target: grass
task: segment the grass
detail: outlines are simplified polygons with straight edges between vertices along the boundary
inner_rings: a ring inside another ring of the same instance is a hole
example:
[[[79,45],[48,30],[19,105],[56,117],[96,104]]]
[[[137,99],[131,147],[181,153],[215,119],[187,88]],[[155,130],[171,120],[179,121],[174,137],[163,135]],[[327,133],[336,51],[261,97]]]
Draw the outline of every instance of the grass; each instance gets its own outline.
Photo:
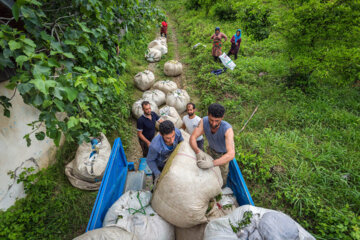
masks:
[[[168,12],[176,26],[181,53],[184,57],[183,61],[188,67],[187,80],[197,90],[193,90],[200,100],[198,105],[205,116],[208,104],[215,102],[223,103],[227,110],[225,119],[231,123],[235,132],[236,156],[256,206],[281,210],[287,213],[319,239],[360,239],[360,220],[359,216],[360,202],[360,119],[359,88],[351,86],[343,87],[324,86],[306,89],[289,88],[286,81],[289,74],[288,60],[283,51],[285,41],[276,33],[271,33],[269,37],[262,41],[255,41],[243,32],[240,55],[235,62],[237,66],[234,71],[230,71],[218,76],[210,75],[211,70],[222,68],[221,64],[212,62],[210,37],[216,26],[221,26],[222,31],[230,38],[242,23],[238,20],[230,22],[211,19],[200,11],[185,10],[184,1],[164,1],[160,3]],[[259,109],[243,133],[238,133],[243,126],[257,105]],[[203,43],[206,47],[191,48],[198,42]],[[227,41],[224,53],[231,47]],[[261,72],[266,74],[259,76]]]

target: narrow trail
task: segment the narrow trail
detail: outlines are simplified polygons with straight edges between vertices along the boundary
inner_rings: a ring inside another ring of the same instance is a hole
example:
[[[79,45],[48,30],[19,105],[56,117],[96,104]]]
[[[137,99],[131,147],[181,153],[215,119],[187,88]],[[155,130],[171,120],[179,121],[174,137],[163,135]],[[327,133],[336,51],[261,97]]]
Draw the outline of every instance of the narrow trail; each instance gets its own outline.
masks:
[[[130,162],[134,162],[135,168],[136,170],[138,167],[138,159],[143,157],[142,154],[142,150],[140,146],[137,134],[137,129],[136,127],[137,123],[136,119],[132,118],[131,119],[131,129],[128,130],[132,132],[130,133],[134,133],[131,140],[130,144],[128,147],[126,152],[125,153],[127,157],[127,161]],[[156,63],[149,63],[147,69],[153,72],[155,72]]]
[[[127,162],[134,162],[136,170],[138,167],[138,159],[142,157],[142,151],[138,140],[136,126],[137,121],[132,117],[131,124],[131,129],[128,130],[132,133],[132,138],[130,144],[127,149],[125,153],[127,157]],[[181,62],[181,57],[179,51],[179,46],[176,34],[176,29],[174,26],[174,22],[170,21],[169,27],[171,30],[169,35],[168,33],[167,43],[173,42],[174,48],[174,59]],[[183,62],[183,71],[184,73],[179,76],[175,77],[167,77],[171,80],[176,82],[179,88],[186,89],[186,75],[184,74],[186,70],[186,66]],[[148,63],[147,69],[155,73],[156,73],[156,65],[160,63]],[[158,76],[155,76],[155,79],[159,79]],[[157,37],[161,36],[158,33],[156,36]]]
[[[171,30],[171,34],[170,38],[174,45],[175,59],[173,60],[176,60],[182,63],[183,67],[183,74],[173,78],[172,80],[176,82],[178,86],[178,88],[185,89],[186,91],[186,73],[185,75],[186,69],[184,68],[186,68],[185,64],[180,60],[182,60],[180,55],[179,52],[179,45],[178,43],[176,29],[174,25],[176,24],[174,22],[170,20],[169,23],[169,27]],[[169,35],[168,37],[168,42],[169,40]]]

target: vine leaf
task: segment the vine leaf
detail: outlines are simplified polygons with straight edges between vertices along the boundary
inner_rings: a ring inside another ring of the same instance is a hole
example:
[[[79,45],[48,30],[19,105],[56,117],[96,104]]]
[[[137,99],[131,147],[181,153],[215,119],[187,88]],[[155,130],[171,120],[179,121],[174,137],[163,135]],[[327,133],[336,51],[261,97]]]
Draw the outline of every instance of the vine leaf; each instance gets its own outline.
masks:
[[[18,2],[17,2],[13,5],[12,9],[12,13],[16,21],[18,21],[20,10],[19,5],[18,7]]]
[[[73,116],[72,115],[69,119],[68,123],[67,121],[67,127],[70,128],[68,129],[73,128],[79,124],[79,119],[77,119]]]
[[[36,139],[39,140],[43,140],[45,138],[45,134],[42,130],[41,132],[37,132],[35,135]]]
[[[78,92],[75,88],[65,87],[64,90],[65,91],[70,102],[73,102],[76,98],[78,94]]]
[[[10,40],[8,44],[10,48],[11,51],[13,51],[17,49],[20,49],[22,45],[20,44],[22,43],[12,40]]]
[[[36,47],[36,45],[31,39],[27,38],[23,39],[21,39],[21,41],[34,48]]]
[[[22,67],[23,63],[29,60],[29,59],[28,57],[24,55],[21,55],[16,58],[16,62],[20,67],[21,69]]]
[[[45,81],[42,80],[42,79],[36,78],[38,79],[34,79],[29,82],[30,83],[34,84],[37,89],[41,92],[45,94],[47,94],[47,93],[45,85]]]
[[[46,75],[46,76],[50,74],[51,68],[47,66],[45,66],[40,63],[39,63],[35,65],[32,71],[33,75],[36,77],[40,77],[42,75]]]

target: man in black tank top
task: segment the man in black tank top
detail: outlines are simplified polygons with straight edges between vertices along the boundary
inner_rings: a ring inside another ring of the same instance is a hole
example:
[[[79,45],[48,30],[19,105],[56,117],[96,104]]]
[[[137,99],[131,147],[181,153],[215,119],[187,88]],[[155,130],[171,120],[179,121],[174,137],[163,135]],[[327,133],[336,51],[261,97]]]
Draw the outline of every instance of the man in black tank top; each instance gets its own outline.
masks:
[[[196,154],[198,167],[205,169],[211,168],[215,166],[219,166],[223,180],[223,186],[225,186],[227,182],[227,177],[229,170],[229,162],[235,157],[234,134],[232,127],[230,124],[223,120],[225,112],[225,109],[222,105],[214,103],[208,107],[208,116],[203,118],[200,122],[198,127],[195,129],[190,138],[190,144],[192,148]],[[208,153],[214,160],[212,160],[206,156],[206,154],[197,147],[196,138],[204,134],[207,139],[209,144]]]

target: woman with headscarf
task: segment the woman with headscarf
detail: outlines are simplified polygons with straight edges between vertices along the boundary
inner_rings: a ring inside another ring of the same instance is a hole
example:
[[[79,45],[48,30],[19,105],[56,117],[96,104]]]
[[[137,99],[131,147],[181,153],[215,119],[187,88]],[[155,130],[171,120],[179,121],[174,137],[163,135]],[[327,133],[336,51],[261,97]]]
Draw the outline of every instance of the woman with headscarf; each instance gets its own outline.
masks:
[[[219,57],[222,53],[222,50],[221,52],[223,41],[222,43],[222,38],[224,38],[226,40],[223,42],[227,41],[227,37],[224,33],[220,32],[220,28],[218,27],[215,28],[215,32],[211,37],[211,38],[213,41],[212,55],[214,56],[214,60],[216,61],[220,61]]]
[[[232,53],[235,57],[235,61],[237,59],[237,55],[240,47],[241,39],[241,29],[238,29],[236,32],[235,36],[234,34],[230,41],[232,45],[231,44],[231,49],[229,51],[227,55],[230,56]]]

